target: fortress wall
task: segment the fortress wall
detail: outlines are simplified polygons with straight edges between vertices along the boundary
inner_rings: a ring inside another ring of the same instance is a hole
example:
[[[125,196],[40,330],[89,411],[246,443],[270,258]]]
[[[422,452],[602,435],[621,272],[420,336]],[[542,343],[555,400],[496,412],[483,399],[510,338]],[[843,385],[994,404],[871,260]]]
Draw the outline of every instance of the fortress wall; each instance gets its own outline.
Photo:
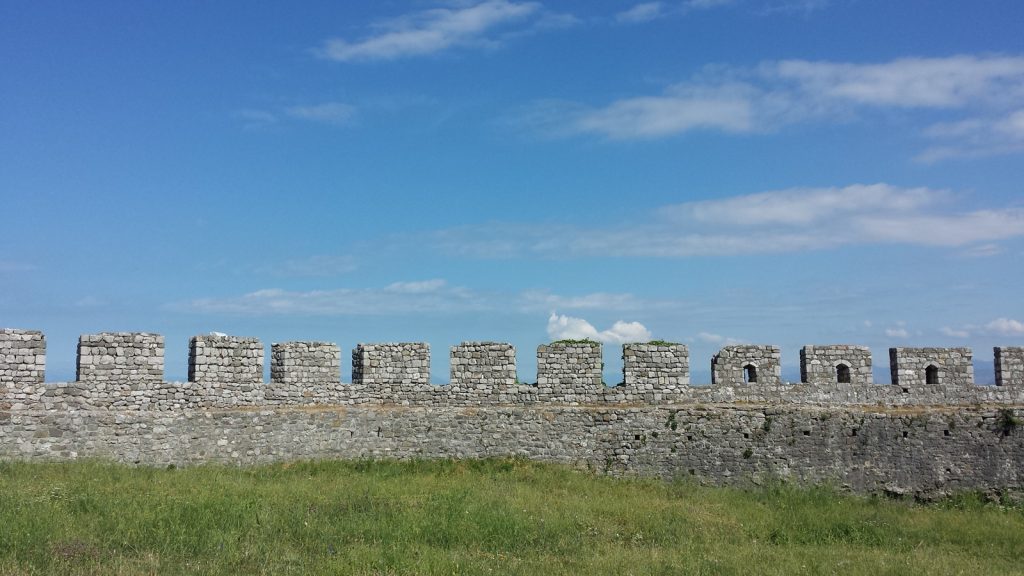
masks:
[[[749,372],[748,367],[752,367],[756,378],[756,383],[769,385],[781,383],[781,352],[777,346],[765,345],[732,345],[723,347],[712,359],[712,385],[734,385],[747,383]]]
[[[271,381],[264,389],[264,396],[268,403],[307,404],[327,404],[338,403],[344,396],[340,379],[340,349],[337,344],[324,342],[288,342],[272,344],[271,361]]]
[[[447,392],[452,401],[476,399],[486,403],[514,403],[517,380],[515,348],[511,344],[494,342],[465,342],[450,348],[450,382]]]
[[[893,385],[908,387],[930,386],[937,383],[928,383],[928,370],[933,368],[938,385],[960,387],[970,387],[974,385],[974,376],[971,349],[967,348],[890,348],[890,368]]]
[[[167,411],[291,405],[400,405],[444,407],[576,405],[605,406],[720,403],[761,403],[769,405],[918,407],[993,404],[1017,405],[1024,399],[1024,349],[1015,346],[995,349],[999,386],[978,386],[947,378],[938,384],[910,386],[875,385],[858,376],[867,372],[871,356],[866,348],[853,346],[808,346],[801,352],[804,375],[820,373],[801,384],[731,381],[718,381],[712,387],[687,385],[688,359],[685,345],[626,344],[623,348],[624,382],[611,388],[601,382],[601,346],[596,343],[558,343],[538,347],[538,384],[516,383],[514,349],[507,343],[466,343],[452,348],[452,385],[441,386],[429,384],[429,347],[425,344],[362,344],[353,351],[354,384],[339,382],[339,352],[335,343],[287,342],[273,347],[271,382],[264,384],[258,374],[263,346],[257,340],[226,337],[198,337],[192,351],[191,372],[200,382],[163,382],[163,338],[157,334],[120,334],[83,335],[80,344],[80,367],[88,380],[63,383],[42,383],[39,376],[45,369],[44,354],[1,355],[8,364],[32,357],[35,369],[7,373],[25,375],[0,385],[0,409],[29,410],[74,410]],[[770,346],[729,347],[719,352],[714,367],[740,370],[751,358],[774,367],[779,349]],[[22,337],[35,346],[46,346],[40,332],[7,329],[0,332],[0,343]],[[834,362],[850,361],[851,383],[835,382]],[[960,364],[953,365],[966,373],[969,367],[970,349],[951,349]],[[932,356],[935,349],[897,349]]]
[[[359,391],[366,395],[368,401],[374,403],[387,402],[399,404],[405,404],[424,401],[429,403],[435,392],[430,384],[430,348],[428,343],[383,343],[379,344],[358,344],[352,353],[352,368],[354,391]]]
[[[122,383],[126,382],[149,383],[162,381],[164,372],[164,337],[157,334],[120,332],[83,335],[79,338],[77,364],[77,380],[81,382],[95,383],[101,386],[108,383]]]
[[[800,351],[801,381],[805,383],[838,383],[840,366],[846,366],[849,379],[845,383],[860,384],[868,384],[873,382],[871,351],[867,347],[846,345],[818,345],[814,346],[804,346]]]
[[[1024,386],[1024,347],[994,347],[995,374],[995,380],[996,386]]]
[[[0,329],[0,392],[5,396],[13,391],[16,386],[43,384],[44,379],[46,359],[46,344],[44,335],[41,331],[9,329]]]
[[[637,398],[652,403],[672,398],[690,385],[689,355],[687,346],[682,344],[665,345],[644,343],[642,344],[625,344],[622,351],[623,367],[623,386],[627,392],[634,394]]]
[[[569,403],[582,403],[591,401],[604,388],[603,377],[602,345],[596,342],[582,341],[578,342],[557,342],[538,346],[537,351],[537,393],[540,398],[563,401]]]
[[[461,408],[457,407],[382,407],[272,408],[168,412],[72,411],[68,412],[0,411],[0,459],[61,460],[91,457],[155,466],[220,462],[243,465],[301,459],[344,458],[467,458],[515,456],[574,465],[607,474],[690,478],[703,483],[748,485],[778,478],[801,484],[828,482],[857,491],[937,496],[960,490],[1019,490],[1024,484],[1024,430],[1006,420],[1019,417],[1020,411],[976,407],[916,412],[787,406],[694,405],[603,408],[558,406]]]

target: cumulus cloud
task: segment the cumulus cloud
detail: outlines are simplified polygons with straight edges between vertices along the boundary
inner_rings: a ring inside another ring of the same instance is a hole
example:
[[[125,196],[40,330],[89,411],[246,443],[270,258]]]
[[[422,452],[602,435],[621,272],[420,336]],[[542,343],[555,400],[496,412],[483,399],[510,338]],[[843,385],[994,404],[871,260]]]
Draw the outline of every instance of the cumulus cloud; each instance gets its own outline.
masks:
[[[750,68],[711,66],[688,81],[669,86],[660,93],[625,97],[599,106],[576,102],[538,101],[519,118],[522,123],[553,136],[588,134],[615,140],[665,138],[697,130],[743,133],[774,131],[794,123],[814,121],[847,121],[869,110],[943,110],[956,112],[1001,111],[1005,114],[989,120],[967,120],[934,127],[928,131],[937,136],[945,134],[968,135],[987,146],[985,154],[1019,150],[1024,144],[1024,112],[1011,109],[1024,99],[1024,57],[960,55],[942,58],[905,58],[874,64],[797,60],[769,61]],[[960,145],[937,146],[921,154],[924,160],[934,160],[964,153]],[[656,3],[641,4],[620,15],[649,16],[658,13]]]
[[[439,248],[464,256],[509,258],[527,256],[588,257],[599,256],[677,258],[697,256],[780,253],[827,249],[850,245],[893,244],[946,247],[992,252],[997,241],[1024,236],[1024,210],[1017,208],[957,209],[958,197],[949,191],[926,188],[907,188],[880,183],[836,187],[787,189],[709,200],[695,201],[662,207],[638,222],[599,228],[551,224],[545,226],[498,224],[442,230],[432,236]]]
[[[327,40],[317,52],[323,57],[332,60],[346,62],[353,61],[390,60],[407,57],[428,55],[459,46],[484,46],[493,45],[498,41],[486,35],[496,29],[542,15],[541,6],[538,2],[512,2],[505,0],[489,0],[469,5],[450,8],[436,8],[408,14],[376,25],[375,33],[357,41],[335,38]]]
[[[639,322],[631,322],[617,321],[607,330],[599,331],[590,323],[583,319],[559,314],[552,312],[547,322],[547,334],[552,340],[569,339],[590,339],[605,343],[619,344],[634,342],[645,342],[651,340],[651,335],[648,329]]]
[[[995,334],[1006,336],[1024,335],[1024,322],[1013,319],[1005,318],[998,318],[986,324],[984,328],[988,331]]]

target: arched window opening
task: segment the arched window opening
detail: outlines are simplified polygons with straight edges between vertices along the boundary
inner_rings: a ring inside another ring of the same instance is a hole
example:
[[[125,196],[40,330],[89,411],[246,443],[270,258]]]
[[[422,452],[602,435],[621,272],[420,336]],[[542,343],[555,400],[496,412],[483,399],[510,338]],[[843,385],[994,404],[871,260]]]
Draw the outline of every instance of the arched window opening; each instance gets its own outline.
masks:
[[[836,377],[838,383],[850,383],[851,379],[850,366],[841,363],[836,366]]]
[[[744,372],[744,379],[745,383],[757,383],[757,369],[753,364],[748,364],[743,368]]]
[[[938,368],[934,365],[929,365],[925,371],[926,380],[926,384],[939,384],[939,372]]]

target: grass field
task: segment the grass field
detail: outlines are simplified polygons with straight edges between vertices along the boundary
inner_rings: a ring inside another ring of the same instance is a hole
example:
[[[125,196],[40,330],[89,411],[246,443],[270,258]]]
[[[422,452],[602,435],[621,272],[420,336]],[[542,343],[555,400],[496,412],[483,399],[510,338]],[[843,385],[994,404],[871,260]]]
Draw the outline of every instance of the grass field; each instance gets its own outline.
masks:
[[[54,464],[0,463],[0,574],[586,574],[1024,574],[1024,508],[1003,506],[967,496],[928,505],[843,495],[826,488],[805,489],[783,486],[747,490],[712,488],[650,480],[619,480],[522,460],[362,462],[297,463],[242,469],[213,466],[183,469],[136,468],[93,462]]]

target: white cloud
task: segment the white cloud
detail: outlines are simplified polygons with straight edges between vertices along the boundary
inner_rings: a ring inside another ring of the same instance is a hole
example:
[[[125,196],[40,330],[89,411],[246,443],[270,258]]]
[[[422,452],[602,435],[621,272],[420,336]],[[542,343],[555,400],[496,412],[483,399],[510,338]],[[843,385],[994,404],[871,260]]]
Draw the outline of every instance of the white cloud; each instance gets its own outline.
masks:
[[[1024,151],[1024,109],[993,118],[975,118],[949,123],[935,124],[925,131],[926,136],[939,143],[928,148],[918,155],[917,159],[923,162],[933,162],[950,158],[965,158],[1000,155]]]
[[[988,243],[969,247],[956,253],[960,256],[966,258],[986,258],[995,256],[1003,253],[1004,251],[1003,247],[994,243]]]
[[[307,257],[288,260],[278,264],[259,267],[256,271],[262,273],[267,273],[284,277],[322,277],[339,275],[348,273],[357,269],[356,259],[348,255],[314,255]]]
[[[948,327],[941,327],[940,332],[944,335],[956,338],[967,338],[970,336],[970,332],[967,330],[955,329]]]
[[[349,288],[303,291],[294,291],[279,289],[262,289],[239,296],[218,298],[202,298],[183,303],[168,305],[171,309],[208,314],[218,314],[248,316],[262,316],[283,314],[297,316],[314,315],[336,316],[341,315],[383,315],[417,313],[445,313],[489,310],[494,308],[494,302],[486,296],[464,288],[449,286],[441,279],[413,282],[397,282],[380,289],[353,289]]]
[[[1024,335],[1024,322],[1007,318],[999,318],[986,324],[984,328],[988,331],[995,334],[1007,336]]]
[[[1001,240],[1024,236],[1024,209],[1006,208],[965,211],[956,209],[957,197],[947,191],[924,188],[904,188],[880,183],[826,188],[797,188],[665,206],[641,221],[600,228],[586,228],[555,224],[539,225],[492,224],[444,230],[434,234],[435,244],[441,249],[463,256],[512,258],[521,256],[580,257],[600,256],[674,258],[697,256],[780,253],[828,249],[846,245],[895,244],[973,249]]]
[[[635,23],[644,22],[656,19],[664,14],[664,6],[663,2],[646,2],[638,4],[627,10],[616,14],[616,21],[624,23]]]
[[[535,2],[510,2],[506,0],[488,0],[471,5],[452,8],[437,8],[409,14],[380,24],[376,34],[355,42],[338,38],[327,40],[318,52],[321,56],[335,61],[386,60],[437,53],[456,46],[479,45],[492,45],[496,40],[486,38],[487,33],[501,26],[520,21],[539,14],[541,5]]]
[[[643,302],[632,294],[626,293],[606,293],[602,292],[573,296],[563,296],[540,290],[526,290],[520,296],[520,309],[525,311],[538,310],[567,309],[592,309],[621,311],[626,310],[634,310],[644,307],[649,307],[651,303]]]
[[[348,104],[340,102],[327,102],[322,104],[289,107],[285,111],[288,116],[299,119],[335,125],[343,125],[347,124],[351,121],[355,114],[356,109],[352,106]]]
[[[716,130],[732,133],[772,131],[793,123],[812,121],[848,121],[862,111],[873,109],[918,110],[1005,110],[1024,99],[1024,57],[959,55],[943,58],[907,58],[872,64],[795,60],[764,62],[753,68],[709,67],[689,81],[667,87],[661,94],[631,96],[598,106],[561,102],[539,101],[519,119],[522,123],[553,135],[591,134],[613,139],[644,139],[669,137],[697,130]],[[1003,148],[1020,145],[1024,127],[1024,115],[1014,113],[982,126],[953,124],[954,129],[1002,134]],[[927,152],[927,158],[935,159],[950,154],[942,150]],[[651,12],[655,8],[644,8],[641,13]]]
[[[904,328],[900,327],[898,328],[888,328],[885,330],[885,334],[887,337],[904,339],[909,337],[909,332]]]
[[[244,129],[251,130],[256,130],[268,127],[278,122],[277,116],[269,111],[257,109],[241,109],[233,112],[232,116],[240,121]]]
[[[609,330],[599,331],[591,324],[584,319],[557,314],[552,312],[548,319],[547,328],[548,335],[552,340],[571,339],[589,339],[601,342],[618,344],[634,342],[645,342],[651,340],[651,335],[648,329],[638,322],[632,322],[616,321]]]
[[[742,343],[742,341],[736,338],[728,337],[713,333],[701,332],[697,334],[696,339],[701,342],[726,346]]]

